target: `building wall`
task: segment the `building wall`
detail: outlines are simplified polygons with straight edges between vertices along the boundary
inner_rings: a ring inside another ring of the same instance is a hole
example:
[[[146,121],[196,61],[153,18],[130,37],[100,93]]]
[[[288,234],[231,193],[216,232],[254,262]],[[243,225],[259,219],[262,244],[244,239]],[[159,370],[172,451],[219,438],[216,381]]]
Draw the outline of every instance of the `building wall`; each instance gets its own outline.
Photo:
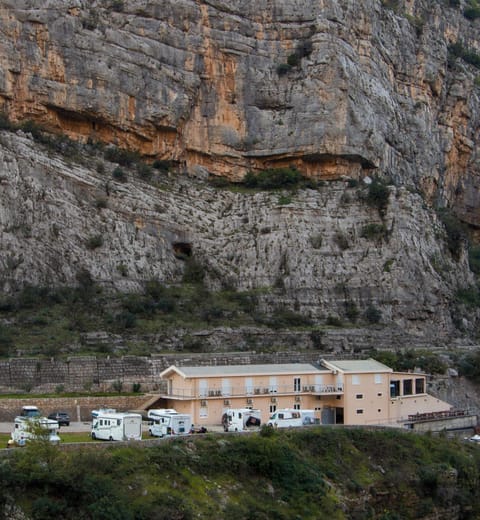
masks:
[[[392,421],[405,420],[411,415],[419,413],[438,412],[447,411],[451,409],[451,405],[428,394],[423,394],[423,395],[403,397],[389,400],[389,407],[390,411],[389,414]]]
[[[388,422],[389,416],[388,400],[389,398],[389,374],[387,372],[379,374],[377,373],[353,374],[348,373],[344,375],[344,395],[340,405],[344,407],[344,423],[354,425],[382,424]]]
[[[313,409],[317,418],[324,422],[341,421],[343,411],[343,423],[350,425],[394,424],[412,414],[428,412],[444,411],[452,408],[448,404],[425,393],[426,387],[426,377],[420,374],[383,372],[361,373],[338,373],[322,372],[315,374],[289,374],[276,376],[276,386],[272,386],[272,381],[269,375],[249,376],[249,390],[255,391],[247,393],[246,376],[214,377],[193,378],[185,380],[180,374],[173,373],[170,378],[173,394],[190,395],[191,399],[185,400],[168,399],[168,406],[190,414],[195,425],[220,425],[223,413],[229,408],[253,407],[261,411],[263,424],[267,421],[275,409],[290,408]],[[319,374],[323,385],[329,385],[334,388],[343,385],[344,394],[338,393],[315,395],[314,389],[318,389]],[[392,398],[390,392],[392,381],[398,388],[398,396]],[[417,395],[416,379],[423,381],[420,387],[423,391]],[[224,379],[228,379],[230,392],[226,391]],[[201,392],[200,380],[208,381]],[[300,384],[294,385],[294,378],[300,378]],[[413,394],[404,396],[404,391]],[[288,395],[281,393],[289,391]]]

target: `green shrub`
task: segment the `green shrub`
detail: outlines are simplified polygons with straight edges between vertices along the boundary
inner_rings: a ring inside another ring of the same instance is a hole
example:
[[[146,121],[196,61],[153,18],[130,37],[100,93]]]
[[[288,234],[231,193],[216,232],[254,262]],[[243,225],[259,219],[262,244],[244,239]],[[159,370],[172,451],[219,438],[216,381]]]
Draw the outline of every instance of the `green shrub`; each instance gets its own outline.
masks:
[[[457,364],[458,370],[460,375],[477,382],[480,382],[480,352],[476,351],[478,352],[473,352],[463,355],[459,360]]]
[[[360,234],[361,237],[369,239],[376,239],[383,238],[387,234],[387,230],[384,224],[371,223],[364,226],[361,231]]]
[[[334,240],[335,242],[342,251],[347,250],[350,246],[349,240],[347,234],[341,231],[338,231],[334,236]]]
[[[292,68],[292,66],[287,63],[282,63],[278,65],[276,69],[277,70],[277,74],[280,76],[286,75]]]
[[[301,60],[300,59],[299,55],[296,53],[292,53],[294,54],[290,54],[287,58],[287,64],[291,67],[295,67],[299,65]]]
[[[104,158],[109,161],[113,162],[126,167],[131,166],[136,163],[140,161],[140,157],[139,153],[135,151],[125,150],[114,146],[110,146],[104,150]]]
[[[158,159],[153,162],[152,167],[160,171],[165,172],[169,172],[173,166],[173,162],[169,160],[158,160]]]
[[[137,172],[140,178],[144,180],[150,180],[153,175],[153,170],[151,166],[145,163],[141,162],[137,164]]]
[[[11,122],[7,114],[3,112],[0,112],[0,130],[8,130],[10,131],[15,129],[15,125]]]
[[[97,234],[89,237],[86,242],[86,245],[88,249],[93,250],[98,248],[102,246],[104,242],[103,237],[99,234]]]
[[[264,170],[256,174],[248,171],[243,180],[244,185],[250,188],[257,188],[267,190],[271,189],[286,188],[297,186],[303,179],[303,178],[300,172],[294,168],[288,168],[276,168]]]
[[[480,275],[480,246],[470,246],[468,252],[469,264],[471,271],[478,275]]]
[[[323,239],[321,235],[319,234],[317,234],[310,237],[310,242],[311,244],[314,249],[320,249],[322,246]]]
[[[357,320],[359,315],[359,311],[354,301],[347,301],[345,304],[345,313],[348,319],[354,324]]]
[[[122,329],[130,329],[135,327],[137,320],[136,315],[128,311],[122,311],[115,316],[115,321],[118,327]]]
[[[447,235],[447,246],[453,257],[458,260],[459,259],[464,246],[467,242],[467,231],[465,225],[452,213],[446,209],[440,209],[438,213],[439,218],[443,224]]]
[[[292,203],[292,197],[287,195],[281,195],[278,199],[278,205],[288,205]]]
[[[123,0],[112,0],[111,7],[112,10],[116,12],[122,12],[124,9],[124,4]]]
[[[461,41],[457,41],[448,46],[448,50],[451,57],[455,58],[459,58],[468,63],[480,69],[480,55],[475,52],[474,50],[466,48]]]
[[[386,261],[383,266],[383,271],[386,272],[391,272],[391,268],[394,263],[395,260],[394,259],[390,259]]]
[[[326,320],[326,325],[336,327],[341,327],[344,325],[343,324],[340,318],[336,316],[330,315],[329,315]]]
[[[127,180],[127,176],[125,172],[122,168],[118,167],[117,167],[113,170],[112,175],[112,177],[117,181],[121,182],[125,182]]]
[[[457,301],[466,305],[472,308],[476,308],[480,307],[480,288],[476,286],[472,286],[467,288],[461,289],[457,291],[456,296]]]
[[[463,11],[463,15],[468,19],[471,20],[475,20],[480,17],[480,8],[478,7],[468,7]]]
[[[309,56],[312,52],[313,50],[313,43],[311,39],[307,39],[298,43],[296,47],[296,54],[301,58]]]
[[[368,191],[366,199],[368,204],[373,207],[376,207],[381,215],[385,212],[388,206],[389,198],[390,193],[387,185],[385,181],[377,177],[375,177],[372,181],[368,187]]]
[[[378,323],[381,321],[382,315],[381,311],[374,306],[373,305],[369,305],[364,314],[365,318],[369,323],[374,324]]]
[[[183,282],[191,284],[203,284],[204,280],[206,276],[205,267],[198,261],[191,257],[188,257],[185,262],[185,267],[183,275]]]
[[[107,199],[104,197],[99,197],[95,199],[95,207],[98,209],[103,209],[107,208]]]

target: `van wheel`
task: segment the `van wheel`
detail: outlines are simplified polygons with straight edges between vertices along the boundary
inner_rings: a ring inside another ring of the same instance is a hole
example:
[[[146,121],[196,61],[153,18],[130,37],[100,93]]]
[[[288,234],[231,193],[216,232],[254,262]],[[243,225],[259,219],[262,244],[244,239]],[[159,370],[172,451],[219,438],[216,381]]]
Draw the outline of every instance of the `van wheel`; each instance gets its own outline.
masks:
[[[92,439],[96,439],[96,436],[94,432],[92,432],[91,435]]]
[[[113,441],[113,437],[111,435],[109,438],[109,441]]]
[[[238,428],[235,428],[235,432],[238,432]]]

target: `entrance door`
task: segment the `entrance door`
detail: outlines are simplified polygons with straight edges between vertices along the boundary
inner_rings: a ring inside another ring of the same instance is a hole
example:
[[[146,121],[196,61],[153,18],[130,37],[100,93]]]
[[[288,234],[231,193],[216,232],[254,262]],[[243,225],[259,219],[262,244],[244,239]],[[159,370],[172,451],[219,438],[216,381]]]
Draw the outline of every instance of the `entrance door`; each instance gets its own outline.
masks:
[[[336,408],[335,411],[335,420],[336,424],[344,424],[344,411],[343,407],[341,408]]]

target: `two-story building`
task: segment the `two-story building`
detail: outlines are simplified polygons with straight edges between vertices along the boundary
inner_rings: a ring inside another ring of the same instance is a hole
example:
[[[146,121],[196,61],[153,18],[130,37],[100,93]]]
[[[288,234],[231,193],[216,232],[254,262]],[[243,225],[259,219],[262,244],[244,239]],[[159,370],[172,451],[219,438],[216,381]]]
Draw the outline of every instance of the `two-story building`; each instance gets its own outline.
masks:
[[[167,392],[159,397],[154,407],[175,408],[178,412],[191,414],[194,425],[219,425],[223,414],[227,408],[256,408],[262,412],[262,422],[266,422],[275,410],[284,408],[299,409],[313,409],[321,424],[375,425],[399,425],[413,414],[448,411],[452,408],[449,404],[426,394],[426,375],[418,373],[396,373],[390,368],[372,359],[367,360],[323,361],[321,367],[302,363],[282,364],[206,366],[170,366],[159,375],[167,382]]]

